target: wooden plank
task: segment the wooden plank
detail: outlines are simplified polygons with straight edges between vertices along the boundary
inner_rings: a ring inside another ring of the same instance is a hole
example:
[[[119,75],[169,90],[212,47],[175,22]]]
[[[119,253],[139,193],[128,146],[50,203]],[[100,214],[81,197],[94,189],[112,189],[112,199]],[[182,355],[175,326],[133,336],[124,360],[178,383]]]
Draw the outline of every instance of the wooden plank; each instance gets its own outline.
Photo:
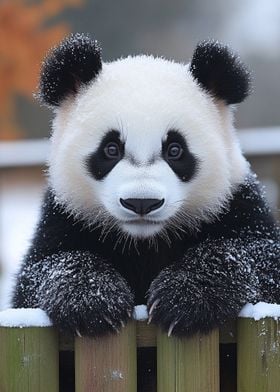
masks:
[[[136,329],[137,347],[156,347],[157,341],[157,329],[155,325],[153,324],[147,324],[147,321],[137,321],[136,325]]]
[[[136,392],[137,386],[137,361],[136,338],[136,322],[131,322],[118,334],[110,335],[97,339],[84,337],[75,339],[75,374],[76,392],[87,392],[91,391],[102,392]]]
[[[149,324],[145,321],[136,321],[136,329],[137,347],[156,347],[157,343],[157,327],[153,324]],[[236,343],[237,339],[237,320],[231,320],[220,328],[220,343]],[[62,333],[59,336],[59,340],[60,350],[67,350],[74,351],[74,340],[72,336]]]
[[[173,337],[168,337],[167,334],[159,330],[157,336],[157,392],[177,392],[176,385],[176,365],[177,343],[177,339]]]
[[[219,334],[218,330],[214,330],[207,335],[197,334],[191,337],[179,339],[180,338],[169,337],[160,331],[158,332],[157,341],[157,364],[158,386],[158,392],[219,392]]]
[[[7,392],[17,392],[21,391],[28,392],[59,392],[59,369],[58,338],[57,333],[53,327],[32,327],[24,328],[0,327],[0,391]]]
[[[238,331],[237,352],[238,368],[237,372],[238,378],[238,392],[276,392],[280,391],[280,326],[279,321],[272,318],[267,318],[257,321],[247,318],[240,318],[238,321]]]
[[[157,333],[157,327],[153,324],[147,324],[147,321],[136,321],[136,337],[137,347],[156,347]],[[60,350],[74,351],[74,340],[73,336],[63,333],[59,333],[59,344]]]

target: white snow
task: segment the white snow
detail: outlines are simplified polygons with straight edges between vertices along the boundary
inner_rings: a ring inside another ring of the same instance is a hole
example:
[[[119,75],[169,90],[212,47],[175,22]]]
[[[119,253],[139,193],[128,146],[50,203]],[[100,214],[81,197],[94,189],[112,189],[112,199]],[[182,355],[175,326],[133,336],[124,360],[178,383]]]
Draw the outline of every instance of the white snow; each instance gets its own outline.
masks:
[[[148,315],[147,306],[145,305],[138,305],[134,307],[133,319],[134,318],[135,320],[142,321],[148,319]]]
[[[0,312],[0,326],[5,327],[45,327],[53,325],[46,313],[42,310],[38,308],[34,309],[7,309]],[[148,313],[146,305],[139,305],[135,306],[133,316],[134,319],[139,321],[148,319]]]
[[[0,326],[5,327],[47,327],[52,325],[50,320],[46,313],[42,310],[38,308],[31,309],[27,308],[23,309],[7,309],[0,312]]]
[[[274,304],[262,302],[258,302],[258,303],[254,305],[250,303],[246,304],[242,309],[239,314],[239,317],[246,318],[252,318],[257,321],[263,318],[270,317],[277,319],[280,317],[280,305],[278,304]]]

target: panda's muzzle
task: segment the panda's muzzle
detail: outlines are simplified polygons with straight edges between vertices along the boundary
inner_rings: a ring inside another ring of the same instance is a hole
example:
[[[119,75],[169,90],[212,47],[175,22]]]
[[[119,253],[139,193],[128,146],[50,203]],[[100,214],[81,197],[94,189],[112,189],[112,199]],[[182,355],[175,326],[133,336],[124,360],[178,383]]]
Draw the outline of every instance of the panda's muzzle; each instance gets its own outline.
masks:
[[[120,202],[123,207],[136,213],[143,216],[153,211],[158,209],[163,205],[165,200],[163,199],[146,199],[140,198],[136,199],[132,198],[124,199],[120,198]]]

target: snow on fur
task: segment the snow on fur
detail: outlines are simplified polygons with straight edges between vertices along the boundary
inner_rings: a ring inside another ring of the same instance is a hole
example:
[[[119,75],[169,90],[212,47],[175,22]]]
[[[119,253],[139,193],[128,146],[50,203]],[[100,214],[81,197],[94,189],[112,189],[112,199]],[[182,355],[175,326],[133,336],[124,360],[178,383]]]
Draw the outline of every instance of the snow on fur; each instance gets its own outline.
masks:
[[[101,229],[89,229],[84,225],[65,213],[56,203],[52,193],[46,194],[41,218],[33,245],[26,257],[19,273],[13,300],[13,307],[36,307],[46,310],[55,325],[62,330],[67,330],[77,334],[97,336],[120,329],[130,318],[135,303],[144,303],[148,287],[148,305],[151,315],[151,321],[176,335],[185,335],[200,331],[206,332],[221,325],[228,319],[237,317],[240,310],[245,304],[258,302],[279,303],[279,255],[280,251],[279,230],[271,219],[255,176],[251,175],[236,191],[229,210],[219,216],[219,220],[204,226],[195,235],[187,232],[180,238],[172,238],[172,247],[168,248],[168,243],[158,240],[158,248],[150,247],[148,243],[139,243],[140,253],[136,245],[117,243],[117,235],[113,228],[104,241],[100,241]],[[179,249],[183,240],[184,247],[176,257],[175,251]],[[117,270],[126,270],[126,280]],[[167,264],[173,259],[181,262]],[[110,260],[111,265],[103,261]],[[156,276],[151,285],[152,276]],[[135,302],[133,292],[137,295]]]
[[[53,325],[46,313],[42,310],[38,308],[20,308],[18,309],[7,309],[0,312],[0,326],[5,327],[47,327]]]
[[[267,317],[271,317],[277,320],[280,316],[280,304],[261,302],[259,302],[254,305],[254,304],[249,303],[244,306],[239,314],[239,317],[246,318],[252,318],[256,321]]]

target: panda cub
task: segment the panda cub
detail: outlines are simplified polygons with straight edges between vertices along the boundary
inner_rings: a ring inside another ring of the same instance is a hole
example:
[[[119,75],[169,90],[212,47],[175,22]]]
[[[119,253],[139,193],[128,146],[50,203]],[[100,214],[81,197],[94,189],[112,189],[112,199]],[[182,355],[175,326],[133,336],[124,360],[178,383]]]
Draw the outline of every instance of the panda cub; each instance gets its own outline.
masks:
[[[39,307],[45,310],[57,327],[76,334],[96,336],[119,330],[131,317],[135,304],[147,303],[151,321],[169,333],[178,336],[207,331],[237,316],[242,306],[248,302],[266,301],[280,303],[279,230],[270,213],[257,180],[240,150],[233,124],[233,105],[242,102],[250,92],[250,76],[248,70],[228,48],[215,41],[203,41],[196,48],[189,65],[144,55],[124,58],[108,63],[102,62],[99,44],[86,35],[76,34],[69,37],[49,53],[42,67],[38,96],[42,103],[54,109],[49,166],[49,184],[42,207],[41,215],[32,244],[24,259],[13,295],[13,307]]]

